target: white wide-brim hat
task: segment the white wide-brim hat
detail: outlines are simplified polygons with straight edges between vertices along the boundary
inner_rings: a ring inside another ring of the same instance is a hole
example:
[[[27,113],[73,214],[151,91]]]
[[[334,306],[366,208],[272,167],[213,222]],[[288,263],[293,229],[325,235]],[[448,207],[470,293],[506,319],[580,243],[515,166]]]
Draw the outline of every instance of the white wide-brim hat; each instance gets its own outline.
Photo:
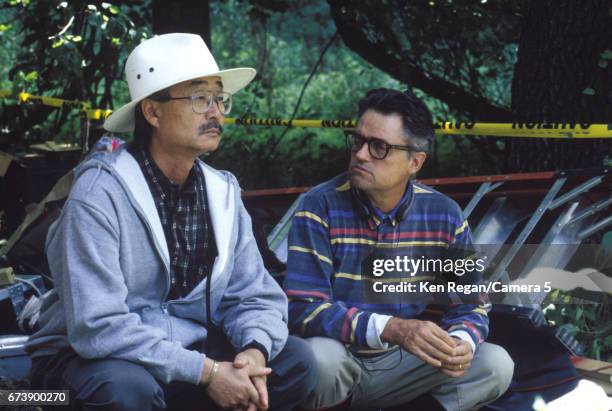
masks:
[[[173,33],[154,37],[143,42],[134,49],[128,57],[125,68],[125,74],[129,89],[131,101],[112,113],[104,123],[104,129],[113,132],[131,132],[134,128],[134,109],[139,102],[154,93],[176,84],[199,77],[216,76],[220,77],[223,84],[223,90],[231,94],[235,93],[250,83],[255,76],[256,72],[253,68],[239,68],[220,70],[214,58],[203,40],[199,35],[183,33]]]

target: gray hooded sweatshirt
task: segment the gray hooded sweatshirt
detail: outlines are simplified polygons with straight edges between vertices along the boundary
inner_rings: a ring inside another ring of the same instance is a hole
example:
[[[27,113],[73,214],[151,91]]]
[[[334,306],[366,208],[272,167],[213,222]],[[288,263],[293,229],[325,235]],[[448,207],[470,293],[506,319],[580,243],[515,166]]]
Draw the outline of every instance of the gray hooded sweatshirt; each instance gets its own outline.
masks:
[[[182,381],[198,384],[206,355],[184,348],[206,339],[207,325],[205,281],[200,282],[185,298],[166,301],[170,286],[169,252],[158,213],[144,176],[137,162],[126,149],[122,148],[115,152],[90,159],[75,170],[76,179],[59,219],[49,228],[46,250],[55,285],[53,292],[44,300],[39,320],[40,330],[31,336],[26,347],[33,357],[53,354],[70,345],[82,358],[113,358],[126,360],[143,365],[152,375],[163,382]],[[265,269],[252,233],[251,220],[242,203],[238,184],[231,173],[217,171],[197,160],[204,172],[211,219],[218,251],[211,275],[210,303],[213,323],[224,330],[234,348],[238,349],[254,341],[264,345],[272,359],[282,350],[287,338],[287,302],[285,294]]]

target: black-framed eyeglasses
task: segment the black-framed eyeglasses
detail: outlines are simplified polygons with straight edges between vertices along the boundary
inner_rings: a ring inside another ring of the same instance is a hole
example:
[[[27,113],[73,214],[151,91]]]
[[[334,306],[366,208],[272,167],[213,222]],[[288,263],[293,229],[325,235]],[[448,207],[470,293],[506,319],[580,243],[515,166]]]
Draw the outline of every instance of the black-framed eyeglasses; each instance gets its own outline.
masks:
[[[371,156],[376,159],[381,160],[385,159],[391,149],[401,150],[411,152],[416,152],[423,151],[413,146],[403,145],[394,145],[377,138],[368,138],[354,131],[345,131],[347,148],[352,151],[355,152],[359,151],[366,142],[368,145],[368,150]]]
[[[232,95],[226,92],[212,93],[201,90],[195,90],[191,96],[185,97],[160,97],[153,100],[163,102],[174,100],[191,100],[193,112],[197,114],[203,114],[209,111],[213,107],[213,103],[216,103],[219,110],[224,116],[230,113],[232,105]]]

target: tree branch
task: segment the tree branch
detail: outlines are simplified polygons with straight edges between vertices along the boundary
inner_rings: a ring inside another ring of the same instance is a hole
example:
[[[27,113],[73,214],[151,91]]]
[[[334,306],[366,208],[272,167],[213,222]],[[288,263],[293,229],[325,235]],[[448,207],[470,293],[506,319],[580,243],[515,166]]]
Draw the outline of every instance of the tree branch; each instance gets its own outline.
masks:
[[[308,85],[314,76],[319,67],[323,61],[323,58],[327,51],[336,39],[339,33],[336,31],[324,47],[320,54],[318,59],[305,83],[303,85],[299,96],[289,121],[289,125],[295,117],[299,109],[303,97],[306,89]],[[284,137],[287,133],[291,126],[287,125],[282,134],[277,138],[271,141],[269,152],[268,152],[270,157],[280,142]]]
[[[338,31],[346,45],[352,50],[373,65],[400,81],[422,90],[426,93],[444,102],[454,109],[464,112],[472,116],[473,121],[506,121],[510,119],[510,110],[494,105],[486,98],[473,95],[460,87],[434,74],[425,71],[413,61],[402,59],[388,53],[385,45],[365,35],[362,29],[347,11],[347,4],[340,0],[328,0],[333,18]]]

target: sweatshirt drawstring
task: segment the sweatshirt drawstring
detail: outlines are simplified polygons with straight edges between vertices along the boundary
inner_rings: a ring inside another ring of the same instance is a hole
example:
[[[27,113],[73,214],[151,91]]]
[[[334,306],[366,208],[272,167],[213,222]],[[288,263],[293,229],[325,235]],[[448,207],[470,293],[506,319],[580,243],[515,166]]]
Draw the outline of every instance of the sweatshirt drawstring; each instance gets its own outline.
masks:
[[[225,208],[228,209],[230,205],[231,198],[231,193],[233,185],[231,181],[231,178],[229,174],[225,174],[226,183],[228,184],[228,189],[226,195],[225,204]]]
[[[87,193],[89,193],[93,187],[99,176],[102,171],[102,168],[100,163],[98,163],[96,167],[97,168],[96,173],[94,177],[89,185],[87,189]]]

